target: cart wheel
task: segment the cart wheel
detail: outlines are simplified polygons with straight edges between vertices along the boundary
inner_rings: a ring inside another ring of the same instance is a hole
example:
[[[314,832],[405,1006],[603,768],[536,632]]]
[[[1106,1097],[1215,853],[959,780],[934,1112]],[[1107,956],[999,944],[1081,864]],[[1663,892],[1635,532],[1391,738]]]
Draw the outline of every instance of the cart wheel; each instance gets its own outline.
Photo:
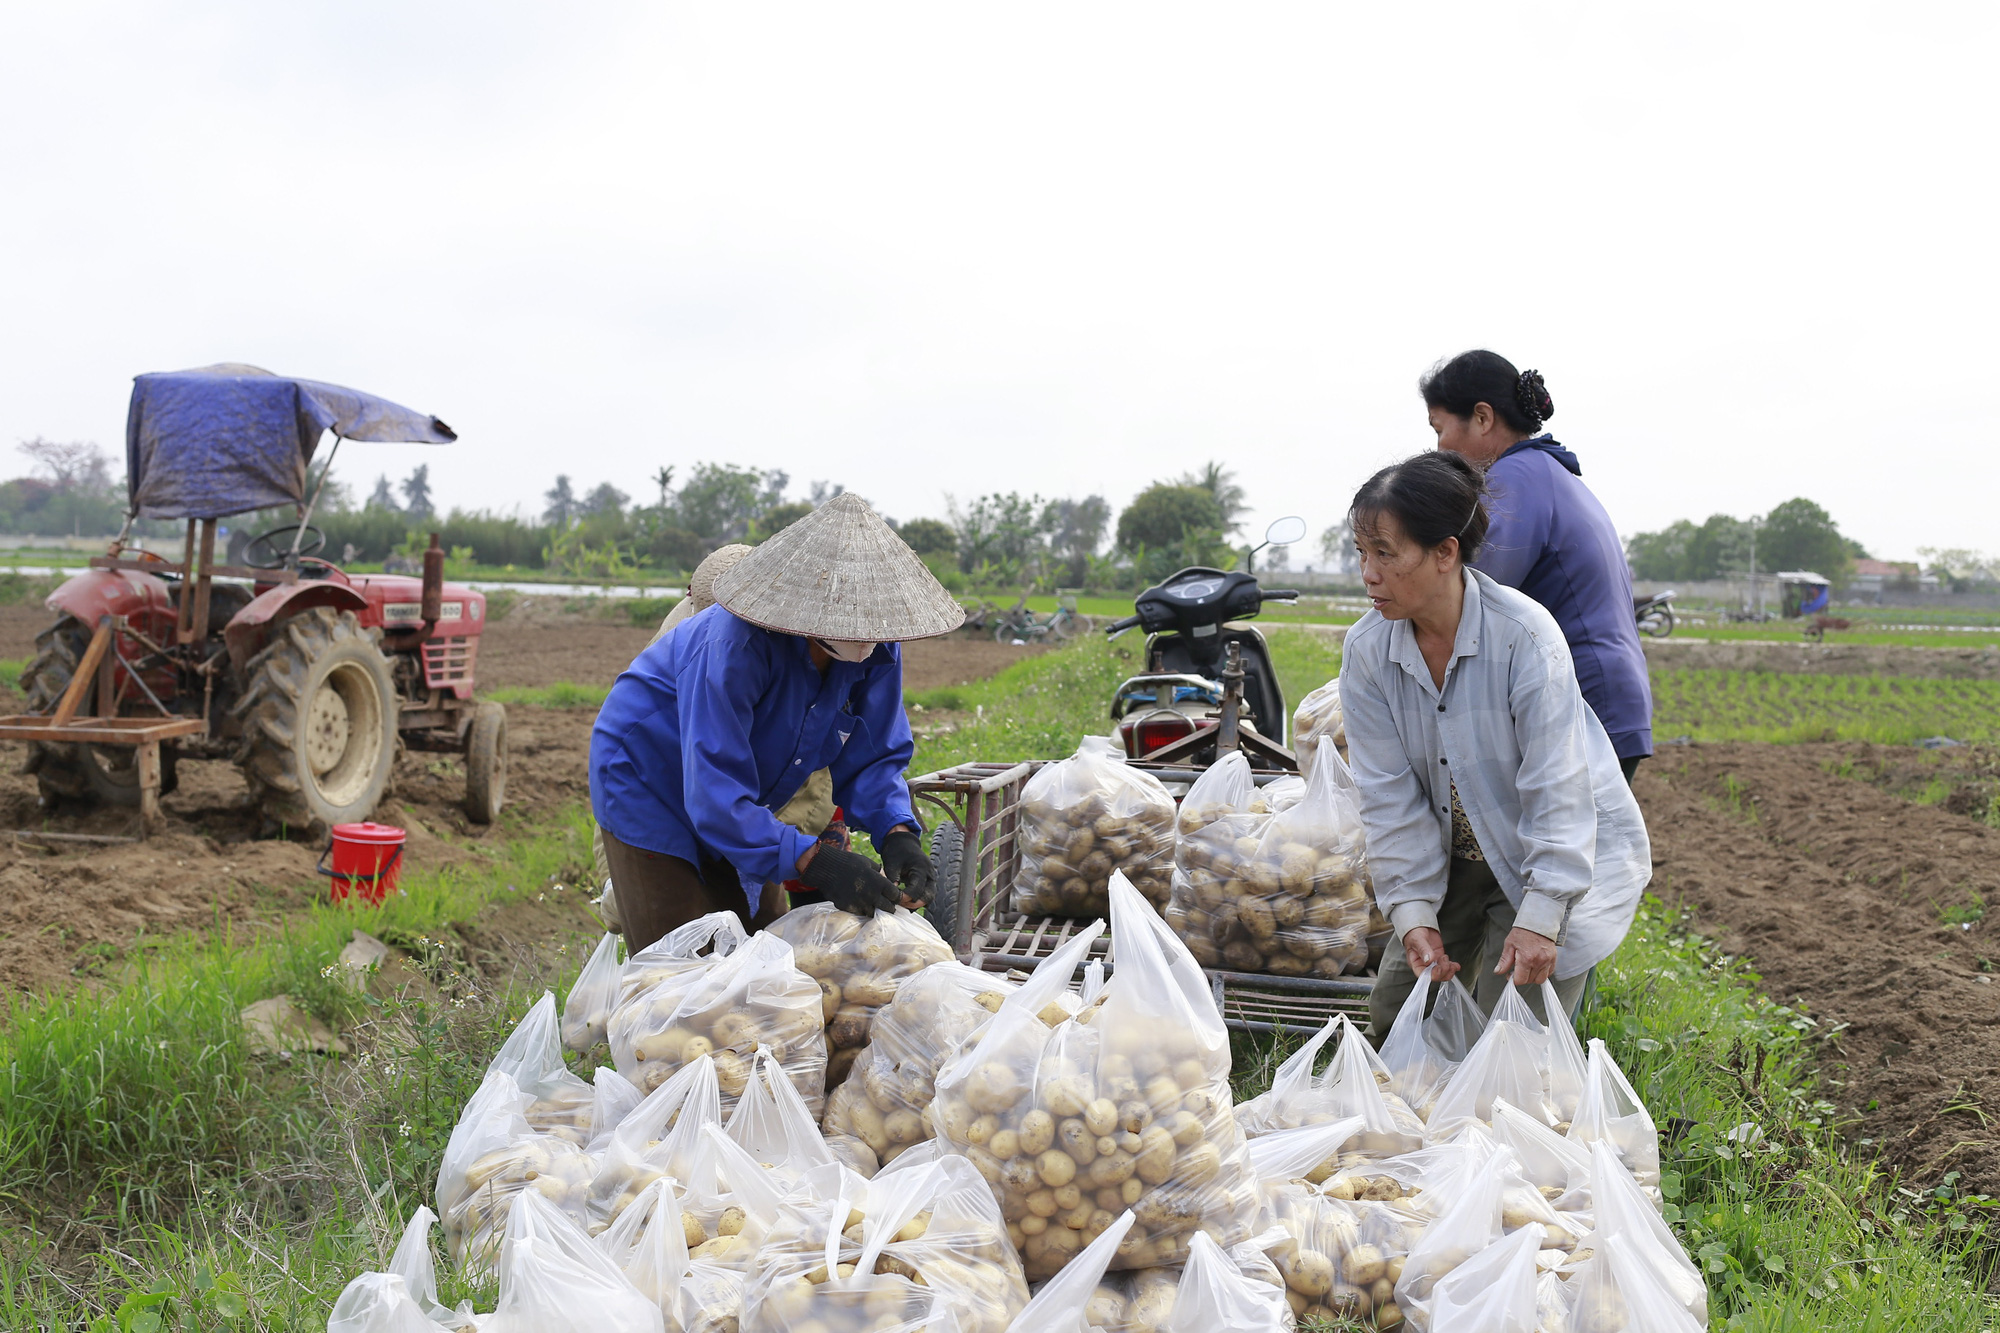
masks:
[[[490,825],[497,817],[504,803],[507,761],[506,715],[504,704],[488,700],[478,705],[468,735],[465,753],[466,779],[465,811],[473,823]]]
[[[933,900],[925,909],[925,916],[957,953],[964,953],[966,941],[959,938],[958,902],[962,889],[964,861],[964,832],[955,821],[946,818],[933,832],[930,856],[936,880]]]

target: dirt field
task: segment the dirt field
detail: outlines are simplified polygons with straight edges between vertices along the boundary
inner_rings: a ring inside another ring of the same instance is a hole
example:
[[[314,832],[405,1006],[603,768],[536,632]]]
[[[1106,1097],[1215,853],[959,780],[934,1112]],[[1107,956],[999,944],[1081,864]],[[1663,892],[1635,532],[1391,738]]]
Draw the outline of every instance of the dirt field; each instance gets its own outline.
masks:
[[[217,761],[181,765],[179,789],[164,799],[167,830],[145,844],[55,852],[0,836],[0,990],[33,989],[86,976],[124,955],[140,935],[191,929],[268,927],[314,900],[319,844],[256,840],[257,820],[243,805],[244,782],[233,767]],[[484,687],[609,683],[648,641],[651,632],[598,619],[554,614],[531,600],[490,626],[482,641],[477,673]],[[510,708],[509,811],[530,816],[586,798],[588,740],[594,709]],[[409,752],[400,757],[388,798],[375,817],[409,830],[406,854],[413,864],[447,864],[470,856],[464,844],[492,834],[468,823],[459,807],[464,771],[456,756]],[[18,752],[0,757],[0,829],[119,834],[130,831],[131,813],[111,810],[44,816],[33,778],[19,774]],[[913,690],[982,678],[1035,649],[1001,647],[986,639],[952,639],[909,645],[905,672]],[[0,658],[26,658],[48,615],[38,607],[0,606]],[[0,689],[0,713],[19,709],[20,699]]]
[[[1829,1044],[1827,1071],[1841,1109],[1862,1116],[1854,1136],[1872,1138],[1890,1161],[1926,1183],[1953,1169],[1965,1173],[1964,1187],[1988,1191],[2000,1186],[2000,1127],[1987,1124],[2000,1098],[2000,943],[1984,904],[2000,902],[2000,832],[1978,817],[1991,807],[1997,755],[1974,747],[1934,752],[1860,745],[1666,747],[1640,771],[1637,787],[1654,838],[1657,894],[1694,907],[1699,926],[1754,962],[1774,999],[1805,1004],[1827,1029],[1844,1024]]]

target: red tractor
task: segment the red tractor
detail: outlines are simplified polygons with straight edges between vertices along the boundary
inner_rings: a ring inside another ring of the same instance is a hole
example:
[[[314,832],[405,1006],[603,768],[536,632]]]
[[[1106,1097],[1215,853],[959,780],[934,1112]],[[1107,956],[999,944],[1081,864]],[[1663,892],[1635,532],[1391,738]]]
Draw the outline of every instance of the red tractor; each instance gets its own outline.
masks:
[[[433,535],[421,576],[351,575],[316,555],[325,539],[308,521],[319,492],[305,494],[312,455],[325,429],[340,439],[445,443],[457,437],[441,422],[366,394],[235,364],[137,378],[128,421],[129,515],[125,532],[47,600],[59,618],[38,637],[36,656],[21,678],[30,714],[0,721],[0,738],[26,739],[44,803],[104,803],[153,811],[158,793],[173,790],[180,759],[224,759],[241,767],[266,825],[307,833],[369,817],[386,791],[399,746],[464,754],[467,815],[477,823],[493,821],[505,797],[506,721],[502,704],[474,699],[476,654],[486,615],[483,593],[443,582],[443,555]],[[259,534],[241,551],[242,566],[215,565],[217,519],[289,503],[300,521]],[[124,547],[134,519],[186,519],[185,550],[179,562]]]

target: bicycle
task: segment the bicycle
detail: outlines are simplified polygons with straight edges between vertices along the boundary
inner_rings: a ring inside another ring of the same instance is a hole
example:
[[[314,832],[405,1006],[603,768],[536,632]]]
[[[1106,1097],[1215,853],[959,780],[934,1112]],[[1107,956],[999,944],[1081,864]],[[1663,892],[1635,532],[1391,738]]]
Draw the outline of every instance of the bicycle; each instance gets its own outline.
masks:
[[[1074,635],[1088,632],[1091,627],[1091,619],[1077,612],[1073,595],[1059,598],[1058,607],[1045,619],[1039,619],[1027,606],[1025,596],[999,618],[993,631],[996,643],[1030,642],[1045,639],[1055,642],[1064,642]]]

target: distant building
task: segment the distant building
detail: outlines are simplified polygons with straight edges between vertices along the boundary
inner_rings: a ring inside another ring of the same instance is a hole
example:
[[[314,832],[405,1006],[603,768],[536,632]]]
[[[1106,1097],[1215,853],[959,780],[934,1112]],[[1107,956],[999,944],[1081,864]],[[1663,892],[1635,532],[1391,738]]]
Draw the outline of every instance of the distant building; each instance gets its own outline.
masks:
[[[1847,591],[1854,593],[1880,593],[1886,589],[1893,591],[1937,591],[1941,585],[1935,575],[1921,573],[1917,562],[1893,562],[1870,559],[1858,559],[1853,562],[1853,572],[1847,583]]]

